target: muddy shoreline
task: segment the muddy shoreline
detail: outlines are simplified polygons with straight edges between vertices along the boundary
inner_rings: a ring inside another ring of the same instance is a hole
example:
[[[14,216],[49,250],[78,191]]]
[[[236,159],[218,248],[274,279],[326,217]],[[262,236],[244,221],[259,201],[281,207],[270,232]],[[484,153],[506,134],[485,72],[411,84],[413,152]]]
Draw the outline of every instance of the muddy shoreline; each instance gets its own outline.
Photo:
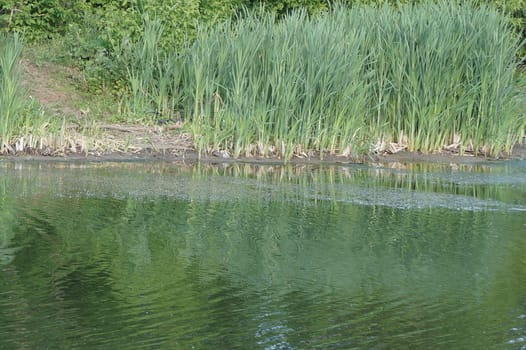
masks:
[[[378,154],[365,156],[360,159],[348,157],[329,155],[322,158],[318,156],[310,157],[295,157],[286,161],[276,158],[252,157],[225,158],[217,155],[200,155],[193,150],[161,151],[144,150],[140,152],[113,152],[105,154],[87,154],[71,153],[60,155],[43,155],[27,154],[5,155],[0,156],[0,161],[33,161],[56,162],[124,162],[147,161],[160,161],[182,163],[197,163],[220,164],[243,163],[266,165],[303,164],[324,165],[391,163],[425,163],[448,164],[472,164],[526,159],[526,146],[517,145],[510,156],[498,158],[492,158],[467,154],[461,155],[449,152],[429,154],[402,151],[394,154]]]

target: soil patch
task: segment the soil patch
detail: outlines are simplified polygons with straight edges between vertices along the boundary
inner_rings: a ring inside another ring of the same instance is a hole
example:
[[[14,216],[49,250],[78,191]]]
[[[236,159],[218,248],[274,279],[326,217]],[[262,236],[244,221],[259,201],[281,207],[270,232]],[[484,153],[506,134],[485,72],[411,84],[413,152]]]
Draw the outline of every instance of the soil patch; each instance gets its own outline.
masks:
[[[46,147],[42,150],[31,150],[25,149],[17,155],[40,154],[55,156],[74,156],[80,154],[93,157],[100,156],[128,154],[131,158],[139,154],[153,154],[177,156],[193,151],[193,144],[191,135],[181,132],[182,123],[160,126],[152,126],[121,124],[107,124],[96,120],[104,120],[104,116],[96,116],[90,109],[89,104],[78,91],[78,86],[83,80],[82,73],[73,68],[46,62],[41,65],[37,65],[25,57],[20,63],[23,76],[23,86],[31,98],[36,100],[44,109],[53,115],[66,118],[67,122],[64,139],[56,149],[51,149]]]
[[[47,110],[55,114],[70,116],[79,116],[81,113],[81,109],[77,102],[83,99],[79,93],[75,91],[75,87],[71,81],[74,79],[80,79],[81,74],[73,68],[66,67],[50,63],[46,63],[39,66],[36,65],[26,58],[20,60],[20,65],[23,76],[23,85],[30,97],[38,101]]]

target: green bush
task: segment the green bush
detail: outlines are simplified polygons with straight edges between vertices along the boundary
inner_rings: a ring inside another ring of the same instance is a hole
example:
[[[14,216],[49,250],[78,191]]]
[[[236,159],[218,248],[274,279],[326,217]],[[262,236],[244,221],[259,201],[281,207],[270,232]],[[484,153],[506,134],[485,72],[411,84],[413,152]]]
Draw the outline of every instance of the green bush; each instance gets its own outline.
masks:
[[[85,9],[84,20],[71,24],[68,29],[70,35],[75,37],[85,54],[93,53],[94,49],[102,47],[107,50],[111,50],[121,45],[123,40],[137,40],[144,30],[143,19],[145,15],[159,19],[166,28],[160,43],[162,48],[178,49],[182,47],[194,37],[197,24],[211,24],[219,22],[233,15],[238,6],[235,0],[224,1],[214,0],[205,1],[189,0],[168,0],[164,1],[150,0],[141,0],[121,1],[110,0],[102,1],[95,6]]]
[[[25,33],[26,40],[35,40],[48,38],[57,34],[68,33],[71,24],[76,32],[88,31],[86,25],[90,25],[89,30],[96,30],[105,43],[117,43],[124,38],[137,38],[142,32],[142,18],[144,14],[161,19],[166,27],[165,35],[161,41],[162,47],[180,47],[189,38],[193,38],[197,24],[214,24],[231,17],[243,8],[258,9],[262,6],[279,17],[297,9],[304,9],[310,14],[318,14],[341,3],[349,6],[360,5],[368,5],[379,6],[387,4],[396,5],[419,3],[423,0],[268,0],[169,0],[163,1],[151,0],[18,0],[0,0],[0,27],[8,31],[17,31]],[[526,0],[471,0],[475,4],[493,5],[510,15],[518,31],[525,34]],[[98,21],[89,21],[85,24],[85,16],[95,16]],[[458,0],[460,4],[465,1]]]
[[[84,0],[71,0],[67,1],[59,0],[33,0],[29,1],[21,0],[0,0],[0,26],[4,31],[17,32],[23,33],[26,40],[32,41],[46,39],[58,34],[64,34],[67,30],[68,23],[82,21],[83,10],[86,6]]]
[[[191,0],[168,0],[164,1],[150,0],[134,0],[128,1],[102,0],[83,7],[83,20],[69,23],[64,40],[66,50],[71,56],[74,62],[84,70],[89,87],[93,90],[97,90],[109,84],[118,93],[122,93],[122,79],[126,72],[123,67],[118,64],[121,60],[119,55],[130,43],[139,40],[145,29],[143,21],[145,17],[156,18],[163,23],[164,30],[157,47],[159,50],[166,51],[180,50],[194,39],[197,25],[211,25],[222,21],[233,15],[238,5],[237,0],[220,1],[216,0],[201,1]]]

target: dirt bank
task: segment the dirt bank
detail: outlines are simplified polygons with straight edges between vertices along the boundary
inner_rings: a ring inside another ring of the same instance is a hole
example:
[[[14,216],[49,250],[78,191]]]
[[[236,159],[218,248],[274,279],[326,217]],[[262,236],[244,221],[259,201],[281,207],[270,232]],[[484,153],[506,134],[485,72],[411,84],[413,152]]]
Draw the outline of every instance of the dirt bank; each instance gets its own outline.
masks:
[[[161,161],[193,163],[197,162],[214,163],[250,163],[274,165],[286,163],[282,159],[255,157],[226,158],[216,155],[200,155],[191,148],[177,147],[160,149],[148,148],[132,152],[113,152],[93,154],[69,153],[52,156],[47,156],[35,154],[22,154],[1,156],[0,159],[9,160],[32,161],[36,160],[43,161],[69,161],[73,162],[84,161],[97,162],[110,161],[114,162],[147,161]],[[358,159],[337,156],[315,157],[295,157],[286,162],[292,164],[322,164],[326,165],[343,164],[353,164],[362,163],[366,164],[381,163],[425,163],[448,164],[471,164],[510,160],[526,160],[526,146],[515,146],[513,154],[509,157],[497,159],[470,155],[460,155],[451,153],[427,154],[404,152],[393,154],[372,155]]]

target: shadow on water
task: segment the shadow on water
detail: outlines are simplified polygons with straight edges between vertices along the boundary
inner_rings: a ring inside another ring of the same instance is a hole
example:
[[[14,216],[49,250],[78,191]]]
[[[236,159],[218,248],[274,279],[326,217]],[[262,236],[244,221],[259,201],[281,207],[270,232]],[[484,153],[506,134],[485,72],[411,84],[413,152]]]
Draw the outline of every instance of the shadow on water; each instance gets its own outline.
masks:
[[[234,349],[375,348],[524,348],[526,344],[526,258],[526,167],[520,162],[473,165],[392,165],[320,167],[315,166],[195,165],[189,166],[166,163],[0,163],[0,348],[230,348]]]

